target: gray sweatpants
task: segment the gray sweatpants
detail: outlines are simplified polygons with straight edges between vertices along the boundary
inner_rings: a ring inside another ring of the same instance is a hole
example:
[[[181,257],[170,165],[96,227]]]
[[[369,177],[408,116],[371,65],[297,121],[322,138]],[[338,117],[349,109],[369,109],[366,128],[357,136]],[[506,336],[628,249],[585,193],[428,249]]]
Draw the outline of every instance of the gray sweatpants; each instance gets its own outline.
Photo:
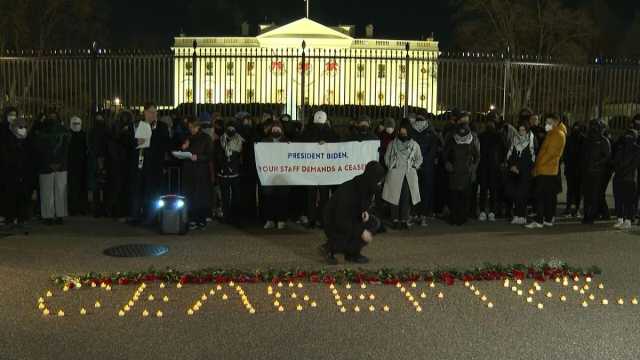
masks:
[[[68,216],[67,193],[67,171],[44,174],[39,175],[40,192],[41,216],[44,219],[60,218]]]

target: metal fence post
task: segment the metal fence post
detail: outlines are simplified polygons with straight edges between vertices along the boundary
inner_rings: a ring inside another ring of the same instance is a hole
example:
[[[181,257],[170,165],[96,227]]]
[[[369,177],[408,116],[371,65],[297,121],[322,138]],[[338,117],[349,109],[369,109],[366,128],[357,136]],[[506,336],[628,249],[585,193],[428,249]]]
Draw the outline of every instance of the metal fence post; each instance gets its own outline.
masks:
[[[97,42],[93,41],[90,49],[91,55],[91,104],[90,115],[91,119],[94,119],[95,115],[98,111],[97,96],[98,76],[97,65],[98,57]]]
[[[511,63],[510,49],[508,46],[504,63],[504,77],[503,88],[502,111],[502,118],[507,121],[506,117],[507,113],[507,96],[509,83],[509,79]]]
[[[405,83],[404,106],[404,118],[407,118],[409,114],[409,95],[410,67],[410,58],[409,53],[410,45],[408,41],[405,46],[406,53],[405,60],[405,78],[404,76]]]
[[[304,124],[305,118],[306,103],[305,99],[306,77],[306,55],[305,51],[306,47],[306,43],[303,39],[302,46],[302,53],[301,76],[301,89],[300,93],[301,97],[300,113],[299,116],[298,121],[302,121]]]
[[[193,111],[193,115],[196,119],[198,117],[197,102],[197,78],[198,74],[196,61],[197,63],[197,42],[195,39],[193,42],[192,65],[192,85]]]

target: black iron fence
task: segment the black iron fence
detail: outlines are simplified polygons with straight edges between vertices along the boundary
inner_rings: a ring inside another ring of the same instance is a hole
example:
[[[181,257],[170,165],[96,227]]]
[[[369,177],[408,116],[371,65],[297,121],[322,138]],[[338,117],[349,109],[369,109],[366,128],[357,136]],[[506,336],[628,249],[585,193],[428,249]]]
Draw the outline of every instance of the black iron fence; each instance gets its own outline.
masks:
[[[302,119],[317,109],[325,109],[336,119],[354,117],[364,112],[373,117],[402,117],[408,112],[444,113],[454,107],[481,114],[494,107],[512,120],[521,108],[528,107],[538,112],[563,112],[573,121],[601,117],[615,124],[624,124],[627,119],[640,111],[640,63],[597,60],[587,65],[558,64],[521,57],[516,59],[504,55],[467,53],[449,54],[426,50],[394,47],[379,50],[363,49],[332,50],[299,48],[295,49],[235,48],[201,48],[194,43],[194,47],[160,51],[117,51],[97,49],[33,52],[21,51],[0,55],[0,105],[17,105],[30,119],[48,107],[55,107],[64,115],[78,114],[87,117],[98,109],[140,108],[145,101],[152,100],[162,109],[175,111],[182,114],[196,114],[201,111],[218,112],[226,116],[241,111],[257,114],[268,109]]]

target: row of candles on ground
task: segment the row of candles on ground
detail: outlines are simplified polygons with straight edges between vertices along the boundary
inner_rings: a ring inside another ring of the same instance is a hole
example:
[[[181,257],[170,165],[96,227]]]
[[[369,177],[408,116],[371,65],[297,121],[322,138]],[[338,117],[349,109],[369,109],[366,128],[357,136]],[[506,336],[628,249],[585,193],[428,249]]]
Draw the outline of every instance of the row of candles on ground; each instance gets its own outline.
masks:
[[[147,286],[143,282],[136,291],[130,301],[124,305],[122,309],[118,311],[118,315],[122,317],[126,315],[140,298]],[[235,290],[241,298],[243,304],[249,313],[254,314],[255,309],[248,299],[243,289],[230,281],[227,285]],[[401,283],[397,283],[396,287],[405,294],[406,298],[415,308],[417,312],[421,312],[422,308],[412,293],[405,288]],[[273,295],[276,299],[273,304],[279,312],[284,312],[284,306],[280,303],[282,295],[279,291],[274,292],[273,286],[268,286],[267,293]],[[344,314],[347,310],[337,289],[334,284],[330,284],[329,288],[332,292],[337,305]],[[199,311],[208,298],[205,292],[196,303],[187,310],[187,315],[193,315]],[[487,302],[488,298],[469,282],[465,282],[465,286],[481,299],[490,308],[494,307],[493,302]],[[589,284],[593,280],[589,277],[585,277],[586,284],[581,287],[577,285],[572,286],[573,290],[584,296],[590,288]],[[41,296],[38,300],[38,307],[45,317],[51,314],[50,310],[46,306],[45,300]],[[509,288],[519,296],[523,296],[524,292],[516,286],[511,286],[510,279],[504,279],[503,287]],[[543,289],[537,281],[528,292],[530,296]],[[567,287],[569,286],[569,278],[565,276],[564,278],[556,278],[555,282]],[[305,294],[302,299],[313,308],[317,307],[317,303]],[[287,287],[292,288],[296,286],[300,289],[304,287],[301,282],[296,285],[290,281]],[[100,287],[107,291],[111,291],[111,286],[101,282]],[[143,317],[149,316],[150,312],[145,308],[142,313]],[[295,309],[300,312],[305,308],[299,303]],[[80,315],[87,315],[87,309],[81,308]],[[96,309],[102,307],[98,299],[94,305]],[[388,312],[391,308],[387,305],[383,305],[383,311]],[[601,302],[604,306],[609,304],[608,299],[602,299]],[[163,316],[162,311],[158,310],[155,315],[159,318]],[[156,300],[151,293],[146,299],[150,301]],[[621,298],[616,302],[620,305],[624,305],[625,300]],[[632,298],[631,303],[635,305],[639,303],[637,298]],[[214,296],[216,292],[213,288],[209,291],[209,296]],[[566,295],[560,295],[560,300],[566,303]],[[345,299],[353,301],[353,296],[349,293]],[[529,296],[525,299],[529,303],[533,303],[533,298]],[[523,280],[515,280],[516,285],[523,285]],[[358,298],[366,301],[367,297],[363,293]],[[437,299],[444,299],[444,294],[439,292]],[[358,313],[361,309],[357,304],[353,310]],[[61,317],[65,315],[62,309],[56,314]],[[284,284],[280,281],[275,287],[283,288]],[[291,299],[297,299],[297,295],[294,291],[291,295]],[[222,294],[222,300],[228,300],[228,294]],[[369,294],[368,299],[375,300],[375,294]],[[375,312],[375,307],[371,304],[368,311]],[[367,285],[361,282],[360,289],[366,289]],[[547,291],[546,298],[552,298],[553,294]],[[594,302],[595,296],[591,293],[588,298]],[[168,296],[163,296],[163,302],[169,302]],[[417,284],[413,281],[409,287],[416,288]],[[52,293],[49,289],[45,296],[52,297]],[[588,303],[585,299],[581,306],[588,307]],[[543,310],[544,304],[538,303],[537,307]],[[67,292],[70,288],[65,285],[62,291]],[[427,298],[426,293],[422,292],[420,298]],[[428,287],[435,288],[435,283],[431,282]],[[175,288],[182,289],[182,284],[178,283]],[[604,285],[600,282],[598,289],[604,289]],[[223,286],[217,285],[216,290],[221,291]],[[580,278],[576,276],[572,281],[579,282]],[[351,289],[352,285],[348,283],[344,288]],[[92,282],[90,287],[94,288],[98,285]],[[161,283],[160,288],[166,288],[165,284]],[[80,283],[75,287],[80,288]]]

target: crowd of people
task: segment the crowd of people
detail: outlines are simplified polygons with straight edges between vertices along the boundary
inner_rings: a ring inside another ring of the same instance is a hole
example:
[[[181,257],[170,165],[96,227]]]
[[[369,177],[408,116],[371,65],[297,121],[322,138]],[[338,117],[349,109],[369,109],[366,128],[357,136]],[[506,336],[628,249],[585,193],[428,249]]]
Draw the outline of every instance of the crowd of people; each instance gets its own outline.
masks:
[[[19,108],[9,107],[3,111],[0,126],[0,219],[6,226],[18,226],[34,217],[39,217],[48,225],[61,224],[68,215],[92,215],[112,218],[135,225],[151,225],[156,219],[156,199],[168,193],[180,193],[187,198],[191,230],[201,229],[214,220],[232,224],[261,220],[265,229],[283,229],[295,221],[309,228],[324,227],[324,211],[338,186],[261,186],[256,170],[254,144],[261,142],[290,142],[323,143],[380,140],[380,147],[376,156],[384,169],[383,185],[374,194],[370,212],[397,230],[429,225],[430,219],[441,216],[454,226],[464,225],[470,218],[492,223],[500,219],[532,229],[554,226],[559,195],[567,183],[565,215],[579,218],[587,225],[610,217],[605,194],[612,177],[617,228],[630,228],[638,213],[638,169],[640,165],[640,115],[635,116],[629,127],[615,139],[604,122],[600,119],[569,124],[562,114],[538,114],[524,108],[512,124],[494,112],[476,115],[456,110],[443,116],[411,114],[403,119],[386,118],[375,121],[363,114],[342,129],[332,125],[326,113],[318,110],[307,123],[292,120],[290,116],[267,113],[256,116],[243,112],[226,119],[217,114],[201,113],[198,118],[158,112],[156,105],[149,102],[142,112],[128,111],[96,113],[88,132],[78,116],[62,120],[55,109],[49,109],[28,124]],[[190,152],[192,158],[179,160],[171,156],[172,151]],[[137,137],[141,127],[150,129],[150,139]]]

